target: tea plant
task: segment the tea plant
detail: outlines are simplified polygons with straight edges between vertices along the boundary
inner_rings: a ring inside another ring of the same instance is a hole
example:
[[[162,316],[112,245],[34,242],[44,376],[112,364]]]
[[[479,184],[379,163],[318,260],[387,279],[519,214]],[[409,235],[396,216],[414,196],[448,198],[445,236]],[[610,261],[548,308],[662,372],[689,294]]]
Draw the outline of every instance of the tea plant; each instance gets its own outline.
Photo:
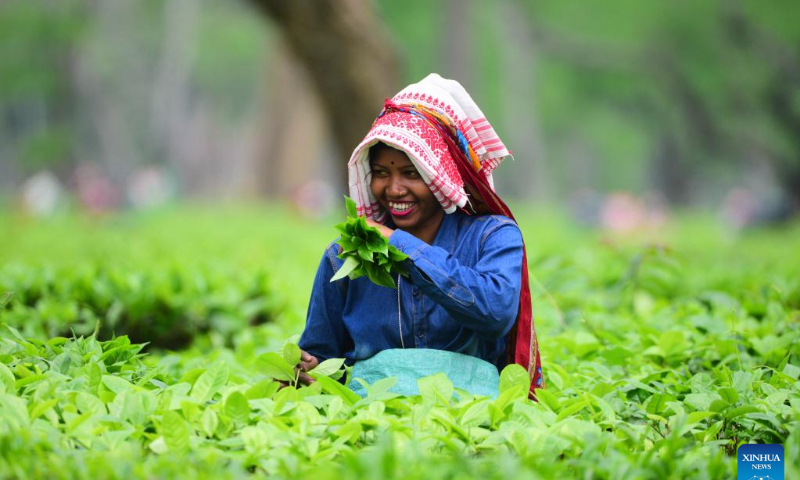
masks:
[[[298,223],[296,249],[285,249],[285,217],[259,229],[259,216],[226,217],[226,230],[207,230],[201,250],[185,245],[186,232],[221,223],[175,214],[140,224],[142,247],[112,240],[121,227],[111,224],[86,235],[68,224],[17,229],[14,237],[0,237],[0,320],[16,328],[0,328],[0,478],[240,478],[267,475],[277,478],[404,478],[725,479],[735,477],[735,450],[741,443],[781,443],[786,449],[786,478],[800,478],[800,257],[786,253],[800,250],[800,229],[755,232],[733,239],[689,223],[659,234],[658,243],[580,231],[520,217],[529,250],[532,294],[548,389],[538,392],[538,404],[524,398],[513,367],[504,372],[499,398],[477,397],[456,389],[441,375],[421,380],[419,396],[402,397],[392,392],[392,378],[370,385],[362,399],[341,383],[349,380],[341,360],[326,361],[311,373],[319,380],[310,387],[297,386],[296,342],[283,340],[301,330],[314,269],[329,239],[327,221],[316,227]],[[171,316],[158,317],[162,301],[178,306],[174,317],[186,322],[193,335],[178,352],[145,348],[176,323]],[[113,336],[125,322],[107,328],[115,301],[163,326],[131,324],[131,339]],[[263,324],[244,314],[243,306],[258,297],[260,306]],[[109,263],[78,248],[85,243],[115,259]],[[35,248],[39,238],[70,238],[50,248]],[[140,279],[122,289],[114,279]],[[238,320],[215,323],[227,314]],[[221,261],[208,263],[209,251]],[[169,233],[174,223],[183,230]]]
[[[268,274],[262,269],[244,274],[219,265],[167,266],[158,264],[142,265],[134,270],[105,263],[87,263],[74,267],[33,267],[15,264],[0,268],[0,292],[5,292],[5,299],[0,304],[0,321],[21,329],[26,335],[41,338],[66,335],[91,333],[99,321],[102,336],[129,334],[133,340],[164,348],[184,348],[197,336],[212,331],[226,339],[246,327],[272,321],[281,309],[281,302],[270,289]]]

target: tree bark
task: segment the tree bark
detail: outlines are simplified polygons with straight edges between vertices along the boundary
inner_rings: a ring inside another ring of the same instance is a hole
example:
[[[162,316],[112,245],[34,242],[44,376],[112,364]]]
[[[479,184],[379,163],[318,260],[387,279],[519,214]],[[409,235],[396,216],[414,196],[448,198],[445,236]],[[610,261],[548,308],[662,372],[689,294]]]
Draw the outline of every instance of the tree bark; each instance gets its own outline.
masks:
[[[339,157],[344,163],[366,133],[381,108],[384,97],[391,97],[398,88],[398,55],[383,31],[372,2],[365,0],[250,0],[258,9],[269,16],[279,28],[292,51],[308,71],[312,83],[317,91],[337,143]]]

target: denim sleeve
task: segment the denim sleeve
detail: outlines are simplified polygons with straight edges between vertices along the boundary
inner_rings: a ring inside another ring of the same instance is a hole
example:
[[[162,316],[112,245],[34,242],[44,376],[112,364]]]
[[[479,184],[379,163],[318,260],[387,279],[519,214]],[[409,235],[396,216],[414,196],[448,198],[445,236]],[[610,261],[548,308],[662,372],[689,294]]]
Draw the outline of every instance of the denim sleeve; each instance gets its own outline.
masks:
[[[487,228],[482,237],[483,243],[474,247],[480,249],[477,263],[471,267],[464,266],[445,249],[429,245],[403,230],[395,230],[390,239],[390,243],[408,255],[413,266],[409,271],[411,282],[446,310],[457,321],[476,332],[493,337],[505,335],[512,327],[518,312],[520,298],[523,245],[521,233],[516,225],[509,223],[498,223]]]
[[[344,324],[342,316],[347,285],[340,282],[349,282],[348,277],[331,284],[330,280],[334,274],[334,264],[338,270],[342,262],[337,258],[335,253],[336,245],[331,245],[323,256],[317,271],[313,286],[307,314],[306,325],[299,342],[299,347],[317,358],[320,362],[332,358],[343,358],[345,354],[353,349],[353,342]]]

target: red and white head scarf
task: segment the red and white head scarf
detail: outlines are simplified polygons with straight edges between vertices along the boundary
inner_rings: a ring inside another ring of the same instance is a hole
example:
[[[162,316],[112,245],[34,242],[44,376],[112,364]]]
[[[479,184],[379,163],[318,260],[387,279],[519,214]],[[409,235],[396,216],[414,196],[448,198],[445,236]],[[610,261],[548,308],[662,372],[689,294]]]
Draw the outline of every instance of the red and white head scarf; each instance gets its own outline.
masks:
[[[366,136],[354,151],[348,163],[350,197],[357,203],[359,213],[381,221],[386,217],[370,190],[371,172],[369,164],[369,148],[377,143],[382,142],[406,153],[446,212],[451,213],[458,207],[464,207],[468,201],[461,178],[458,173],[446,144],[437,130],[423,118],[401,112],[393,111],[380,115]],[[478,158],[481,172],[492,186],[491,172],[510,154],[480,109],[458,81],[445,79],[437,74],[430,74],[420,82],[408,86],[391,99],[391,104],[413,106],[418,105],[437,112],[458,128]]]
[[[477,194],[490,213],[506,216],[513,219],[512,213],[494,190],[491,173],[498,164],[510,154],[473,100],[458,82],[445,79],[436,74],[431,74],[420,82],[407,87],[386,103],[383,110],[364,139],[354,151],[348,164],[350,194],[357,204],[359,214],[369,216],[380,222],[387,216],[372,194],[370,182],[369,148],[380,141],[407,154],[409,158],[446,212],[451,213],[468,203],[465,183]],[[520,306],[515,324],[507,336],[506,363],[516,363],[527,369],[531,382],[531,397],[535,389],[545,387],[532,313],[526,250],[523,246]]]

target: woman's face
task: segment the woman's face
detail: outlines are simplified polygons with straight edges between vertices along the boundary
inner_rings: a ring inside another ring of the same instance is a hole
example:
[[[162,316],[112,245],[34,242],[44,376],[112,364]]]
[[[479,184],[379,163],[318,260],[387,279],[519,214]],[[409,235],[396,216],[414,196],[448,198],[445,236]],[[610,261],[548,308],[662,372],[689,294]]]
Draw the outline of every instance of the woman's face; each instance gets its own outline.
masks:
[[[372,173],[371,190],[378,202],[391,216],[396,226],[430,244],[434,239],[444,215],[444,210],[405,153],[392,148],[381,148],[370,162]]]

